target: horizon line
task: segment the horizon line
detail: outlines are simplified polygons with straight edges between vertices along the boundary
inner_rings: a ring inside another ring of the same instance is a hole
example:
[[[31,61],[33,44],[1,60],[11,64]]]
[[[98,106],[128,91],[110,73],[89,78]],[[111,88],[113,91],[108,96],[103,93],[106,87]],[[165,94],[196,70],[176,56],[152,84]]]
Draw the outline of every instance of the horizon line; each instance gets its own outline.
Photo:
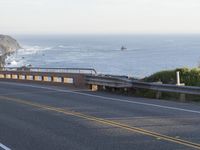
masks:
[[[191,32],[185,33],[176,33],[178,32],[170,33],[164,33],[166,32],[160,33],[144,33],[140,32],[142,33],[2,33],[2,35],[9,35],[24,36],[30,36],[28,35],[35,36],[39,35],[42,36],[50,35],[54,36],[52,35],[57,36],[66,36],[68,35],[73,36],[80,35],[78,36],[84,35],[82,36],[98,35],[200,35],[200,32],[195,33]]]

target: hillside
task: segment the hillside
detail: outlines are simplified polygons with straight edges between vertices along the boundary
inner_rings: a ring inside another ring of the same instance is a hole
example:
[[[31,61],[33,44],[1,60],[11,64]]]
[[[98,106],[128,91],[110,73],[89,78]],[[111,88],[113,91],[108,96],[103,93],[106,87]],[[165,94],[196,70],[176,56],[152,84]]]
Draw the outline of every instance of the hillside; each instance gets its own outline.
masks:
[[[11,54],[17,50],[21,48],[18,42],[13,38],[7,35],[0,35],[0,67],[4,66],[6,57]]]
[[[13,38],[9,36],[5,35],[0,35],[0,54],[2,55],[14,52],[15,50],[16,52],[16,50],[21,48],[18,42]]]

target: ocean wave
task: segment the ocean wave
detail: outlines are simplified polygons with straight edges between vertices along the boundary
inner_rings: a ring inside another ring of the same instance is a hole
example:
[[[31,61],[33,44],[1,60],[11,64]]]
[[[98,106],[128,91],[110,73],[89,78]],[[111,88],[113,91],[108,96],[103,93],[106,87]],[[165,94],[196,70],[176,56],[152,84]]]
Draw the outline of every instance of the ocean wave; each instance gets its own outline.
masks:
[[[37,46],[23,46],[23,49],[19,49],[17,52],[21,54],[26,55],[36,54],[36,53],[48,50],[51,50],[53,48],[51,47],[43,47],[39,46],[35,45]]]
[[[60,48],[67,48],[67,46],[61,45],[57,46]]]
[[[10,65],[15,66],[19,65],[18,64],[18,62],[14,60],[10,62]]]
[[[78,47],[67,45],[69,46],[65,45],[60,45],[56,47],[64,49],[67,49],[65,48],[70,49],[77,49]]]
[[[9,67],[16,67],[25,65],[27,64],[26,60],[27,62],[26,58],[31,56],[31,55],[43,53],[45,51],[50,50],[53,48],[51,47],[45,47],[34,45],[36,46],[29,46],[25,45],[24,47],[23,45],[23,48],[18,50],[14,53],[6,58],[5,63],[6,61],[6,66]]]
[[[23,60],[15,60],[13,57],[13,59],[8,57],[6,60],[6,62],[5,66],[8,67],[15,67],[22,66],[24,64]]]

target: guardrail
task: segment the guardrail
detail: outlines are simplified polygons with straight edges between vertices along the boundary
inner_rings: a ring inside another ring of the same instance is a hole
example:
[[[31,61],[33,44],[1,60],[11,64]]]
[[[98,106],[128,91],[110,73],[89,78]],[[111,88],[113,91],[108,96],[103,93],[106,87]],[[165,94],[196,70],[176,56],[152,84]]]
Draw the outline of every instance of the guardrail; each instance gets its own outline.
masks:
[[[71,73],[86,74],[97,74],[96,70],[91,68],[44,68],[28,67],[19,67],[21,68],[17,67],[2,67],[1,69],[0,67],[0,71],[18,71],[25,72],[23,71],[32,72],[49,72],[54,73],[52,72],[59,73]]]
[[[89,84],[94,85],[105,86],[117,88],[128,88],[132,87],[132,85],[129,81],[119,77],[107,76],[102,75],[98,76],[100,75],[95,76],[87,75],[86,78],[86,83]]]
[[[103,76],[97,76],[89,75],[87,76],[86,77],[86,83],[87,83],[91,85],[104,86],[116,88],[135,88],[146,89],[163,92],[181,93],[185,94],[200,95],[200,87],[186,86],[182,86],[166,84],[152,83],[143,82],[127,78],[121,77]]]
[[[87,85],[92,85],[92,87],[95,91],[99,87],[107,87],[125,89],[130,89],[135,88],[152,90],[160,92],[165,92],[180,93],[185,94],[200,95],[200,87],[184,86],[173,85],[167,84],[151,83],[143,82],[129,78],[126,76],[101,75],[98,75],[95,69],[87,68],[32,68],[23,67],[19,68],[0,68],[0,79],[8,80],[25,81],[43,82],[48,83],[46,82],[53,83],[58,83],[69,84],[73,85],[77,87],[87,87]]]

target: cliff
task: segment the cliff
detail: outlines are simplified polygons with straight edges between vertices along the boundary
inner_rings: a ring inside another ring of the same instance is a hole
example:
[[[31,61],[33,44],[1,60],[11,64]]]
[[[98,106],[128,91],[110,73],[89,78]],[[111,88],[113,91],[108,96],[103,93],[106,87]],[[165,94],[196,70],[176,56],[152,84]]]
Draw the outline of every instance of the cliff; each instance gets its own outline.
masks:
[[[0,54],[4,55],[5,54],[9,54],[16,51],[16,50],[21,48],[19,44],[16,40],[9,36],[5,35],[0,35]]]
[[[0,67],[4,66],[6,57],[11,54],[17,50],[21,48],[19,44],[16,40],[11,37],[7,35],[0,35]]]

